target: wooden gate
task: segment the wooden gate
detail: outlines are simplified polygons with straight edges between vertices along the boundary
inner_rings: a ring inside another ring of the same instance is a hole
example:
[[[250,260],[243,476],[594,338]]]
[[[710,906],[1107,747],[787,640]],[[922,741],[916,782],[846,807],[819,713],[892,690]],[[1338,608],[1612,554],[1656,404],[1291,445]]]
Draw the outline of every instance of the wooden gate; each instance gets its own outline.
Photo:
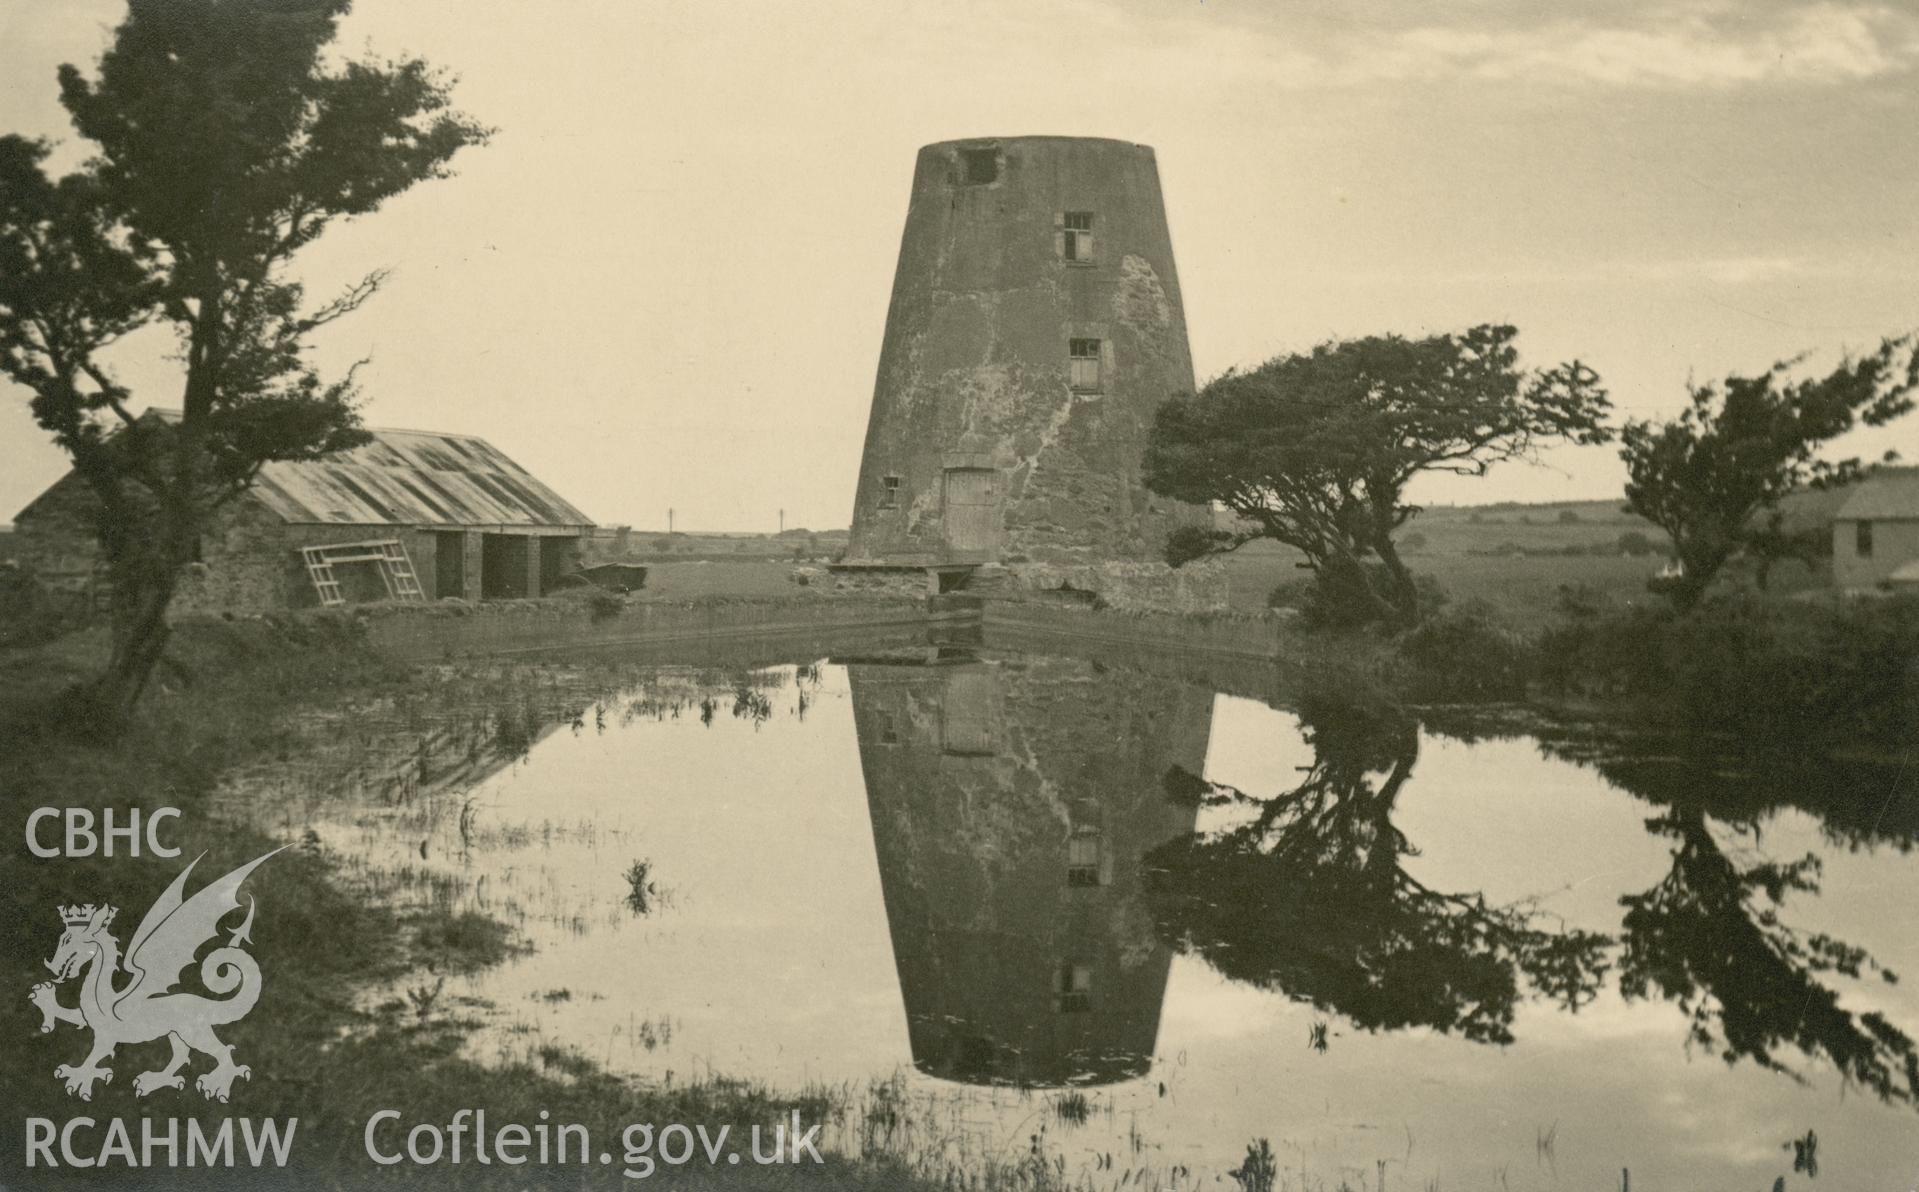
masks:
[[[951,468],[944,471],[942,518],[945,544],[950,556],[959,561],[989,561],[997,557],[1002,521],[997,471],[985,468]]]

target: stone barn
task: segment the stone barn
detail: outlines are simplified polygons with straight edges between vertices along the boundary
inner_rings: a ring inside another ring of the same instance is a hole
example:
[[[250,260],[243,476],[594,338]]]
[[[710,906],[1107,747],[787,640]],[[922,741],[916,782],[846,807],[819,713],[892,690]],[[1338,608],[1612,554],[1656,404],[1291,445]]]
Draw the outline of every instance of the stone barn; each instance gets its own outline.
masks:
[[[1919,586],[1919,467],[1880,468],[1846,491],[1850,493],[1833,518],[1833,576],[1835,585],[1843,590],[1866,590],[1886,586]]]
[[[581,541],[594,524],[586,515],[485,440],[469,435],[370,428],[372,442],[318,461],[268,463],[250,490],[220,513],[201,542],[201,556],[183,578],[173,607],[179,612],[252,612],[383,600],[488,599],[538,596],[578,566]],[[15,556],[50,589],[75,594],[104,607],[109,593],[95,538],[93,493],[79,474],[71,472],[16,515]]]
[[[938,589],[1061,588],[1096,591],[1118,605],[1199,607],[1224,603],[1224,583],[1216,564],[1171,571],[1161,560],[1166,534],[1180,524],[1208,524],[1208,513],[1149,493],[1141,482],[1141,455],[1157,406],[1195,385],[1177,277],[1153,149],[1120,140],[1020,136],[956,141],[927,146],[918,156],[879,364],[846,555],[836,570],[843,586],[888,573],[933,577]]]

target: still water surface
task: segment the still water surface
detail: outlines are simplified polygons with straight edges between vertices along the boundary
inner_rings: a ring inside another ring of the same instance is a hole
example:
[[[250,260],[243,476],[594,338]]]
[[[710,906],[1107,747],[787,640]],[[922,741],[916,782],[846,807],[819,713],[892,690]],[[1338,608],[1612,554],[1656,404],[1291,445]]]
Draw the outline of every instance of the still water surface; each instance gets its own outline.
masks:
[[[492,1006],[469,1049],[489,1061],[577,1055],[650,1081],[726,1076],[848,1089],[857,1119],[879,1105],[901,1123],[894,1144],[959,1160],[1044,1154],[1101,1187],[1138,1172],[1211,1187],[1260,1138],[1305,1182],[1390,1187],[1609,1188],[1625,1166],[1644,1188],[1912,1188],[1919,1179],[1919,1069],[1909,1037],[1919,1026],[1919,944],[1913,777],[1889,768],[1742,769],[1684,742],[1549,729],[1493,735],[1315,699],[1288,709],[1142,670],[1047,654],[932,649],[738,673],[659,667],[564,724],[536,724],[441,782],[328,793],[278,811],[357,863],[514,923],[533,949],[445,989]],[[1819,1184],[1793,1169],[1793,1140],[1818,1133]]]

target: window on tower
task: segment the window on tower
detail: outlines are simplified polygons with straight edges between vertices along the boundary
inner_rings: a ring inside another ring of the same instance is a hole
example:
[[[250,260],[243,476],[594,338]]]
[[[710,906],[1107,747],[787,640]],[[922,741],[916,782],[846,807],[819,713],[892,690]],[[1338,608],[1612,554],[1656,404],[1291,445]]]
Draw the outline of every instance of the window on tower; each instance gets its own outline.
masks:
[[[1063,230],[1061,242],[1062,260],[1078,264],[1090,264],[1094,262],[1093,239],[1093,213],[1084,211],[1072,212],[1063,213],[1062,220]]]
[[[964,181],[970,185],[990,184],[997,180],[999,168],[999,151],[993,147],[961,150]]]
[[[1055,1003],[1057,1011],[1063,1013],[1088,1012],[1091,1008],[1091,996],[1093,981],[1092,969],[1089,965],[1069,963],[1060,966],[1055,976]]]
[[[1069,343],[1070,385],[1073,390],[1083,392],[1099,392],[1102,387],[1101,362],[1101,340],[1094,338],[1070,338]]]
[[[901,477],[896,475],[886,475],[881,478],[880,487],[880,509],[895,509],[899,507],[899,495],[901,483]]]
[[[1070,887],[1096,887],[1101,885],[1100,853],[1102,836],[1098,829],[1081,829],[1069,838],[1067,851],[1066,884]]]

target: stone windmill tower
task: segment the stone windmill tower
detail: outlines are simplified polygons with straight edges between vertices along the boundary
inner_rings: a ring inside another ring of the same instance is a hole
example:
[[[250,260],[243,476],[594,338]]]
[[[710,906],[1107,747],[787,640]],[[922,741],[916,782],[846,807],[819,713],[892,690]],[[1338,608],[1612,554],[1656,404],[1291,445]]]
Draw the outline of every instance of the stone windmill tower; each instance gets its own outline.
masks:
[[[1202,774],[1211,730],[1210,690],[1071,658],[1027,658],[1015,667],[980,661],[913,665],[853,664],[848,673],[881,884],[915,1066],[929,1075],[969,1083],[1047,1087],[1109,1083],[1144,1076],[1152,1065],[1172,955],[1157,933],[1147,891],[1148,853],[1195,830],[1197,804],[1168,799],[1164,776],[1174,770]]]
[[[1195,383],[1154,152],[1148,146],[1095,138],[1022,137],[944,142],[920,150],[880,360],[843,573],[871,569],[920,569],[937,574],[944,590],[993,579],[1015,587],[1097,590],[1117,604],[1193,607],[1217,602],[1224,592],[1216,568],[1172,570],[1159,561],[1166,533],[1181,523],[1205,523],[1208,513],[1149,493],[1140,482],[1140,459],[1157,405]]]

